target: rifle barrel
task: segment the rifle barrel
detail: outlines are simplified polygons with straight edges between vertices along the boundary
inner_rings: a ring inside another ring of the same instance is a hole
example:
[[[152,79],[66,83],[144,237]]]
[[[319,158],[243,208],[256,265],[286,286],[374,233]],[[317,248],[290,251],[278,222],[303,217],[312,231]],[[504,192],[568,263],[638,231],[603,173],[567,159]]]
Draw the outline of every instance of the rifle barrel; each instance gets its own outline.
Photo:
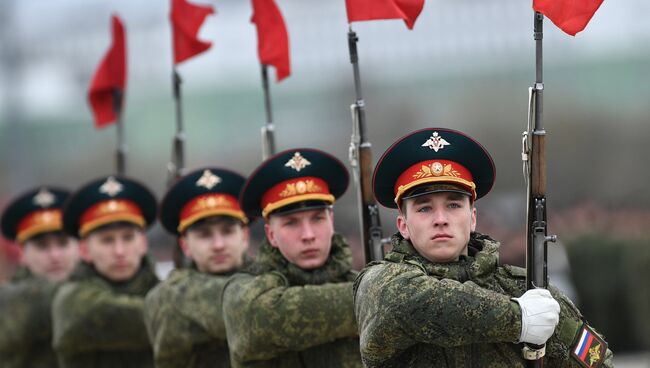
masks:
[[[268,66],[263,64],[261,66],[262,85],[264,94],[264,99],[266,118],[266,122],[261,129],[262,139],[263,160],[264,160],[276,153],[275,140],[275,136],[274,134],[275,128],[273,123],[272,108],[269,83],[268,78]]]

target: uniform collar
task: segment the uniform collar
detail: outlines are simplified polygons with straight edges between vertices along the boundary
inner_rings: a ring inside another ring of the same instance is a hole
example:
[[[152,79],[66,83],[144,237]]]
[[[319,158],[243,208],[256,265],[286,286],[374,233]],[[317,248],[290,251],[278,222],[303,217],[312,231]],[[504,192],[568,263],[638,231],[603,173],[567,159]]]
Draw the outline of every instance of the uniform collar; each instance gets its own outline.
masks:
[[[352,267],[352,255],[349,247],[341,235],[335,233],[332,237],[332,245],[329,256],[324,265],[319,268],[312,270],[304,270],[288,262],[281,254],[278,249],[271,246],[265,238],[260,248],[257,260],[250,267],[246,268],[245,272],[257,275],[268,272],[277,272],[283,275],[291,286],[298,285],[318,285],[330,282],[340,282],[347,281]]]
[[[77,267],[70,278],[71,281],[79,281],[93,279],[100,279],[108,284],[115,292],[123,294],[144,296],[149,290],[160,281],[155,273],[155,267],[153,261],[146,255],[142,260],[140,268],[132,278],[123,282],[115,282],[107,279],[98,272],[92,264],[82,261]]]
[[[410,241],[405,239],[397,232],[392,238],[393,249],[385,258],[386,261],[394,263],[407,263],[414,264],[425,270],[427,274],[440,278],[446,278],[461,281],[465,281],[483,276],[494,272],[498,264],[498,255],[499,243],[488,236],[476,232],[471,234],[468,249],[468,256],[462,255],[457,262],[443,263],[432,262],[421,256],[415,249]]]

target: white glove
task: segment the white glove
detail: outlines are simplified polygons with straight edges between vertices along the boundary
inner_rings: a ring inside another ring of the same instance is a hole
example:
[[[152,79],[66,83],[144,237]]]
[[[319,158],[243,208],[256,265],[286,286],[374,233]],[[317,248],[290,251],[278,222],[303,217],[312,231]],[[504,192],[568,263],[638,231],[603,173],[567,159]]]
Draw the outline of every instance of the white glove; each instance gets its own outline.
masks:
[[[512,298],[520,305],[522,317],[522,330],[519,342],[523,342],[538,345],[543,345],[551,336],[559,321],[560,306],[556,300],[554,300],[549,291],[545,289],[532,289],[525,292],[520,298]]]

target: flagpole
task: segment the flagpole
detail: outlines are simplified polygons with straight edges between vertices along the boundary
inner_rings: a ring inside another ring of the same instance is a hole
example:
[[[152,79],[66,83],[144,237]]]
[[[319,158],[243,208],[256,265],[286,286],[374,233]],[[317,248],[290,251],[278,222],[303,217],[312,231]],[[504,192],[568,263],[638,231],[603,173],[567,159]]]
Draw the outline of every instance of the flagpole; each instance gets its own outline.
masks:
[[[123,100],[123,92],[118,88],[113,88],[113,109],[117,118],[116,124],[117,138],[116,161],[116,169],[118,175],[124,175],[126,170],[126,155],[127,149],[124,137],[123,124],[122,110]]]
[[[261,70],[262,84],[264,95],[264,100],[266,116],[266,123],[261,127],[262,145],[262,157],[264,161],[276,152],[274,131],[275,127],[273,121],[271,100],[268,76],[268,66],[264,64],[261,64]]]

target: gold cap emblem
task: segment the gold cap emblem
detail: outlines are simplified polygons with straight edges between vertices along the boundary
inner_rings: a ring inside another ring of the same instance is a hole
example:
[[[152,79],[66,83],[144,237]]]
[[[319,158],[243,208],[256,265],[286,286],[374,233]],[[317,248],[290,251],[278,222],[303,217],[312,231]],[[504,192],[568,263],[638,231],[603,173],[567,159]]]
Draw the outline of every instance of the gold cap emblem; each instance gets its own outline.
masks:
[[[217,185],[222,182],[221,178],[214,174],[209,170],[204,170],[204,171],[201,177],[197,180],[196,185],[200,187],[203,187],[209,190],[216,186]]]
[[[103,193],[113,197],[119,193],[123,190],[123,185],[116,180],[113,176],[109,176],[106,182],[101,185],[99,189],[100,193]]]
[[[311,164],[308,160],[301,156],[300,152],[295,152],[293,157],[284,165],[288,167],[292,168],[298,172],[300,172],[302,169]]]
[[[444,168],[442,164],[439,162],[434,162],[431,166],[432,174],[435,176],[440,176],[443,172]]]
[[[450,145],[444,138],[440,137],[437,131],[434,131],[429,139],[423,144],[422,145],[423,147],[427,147],[437,152],[445,146]]]
[[[55,201],[55,196],[46,188],[41,188],[37,194],[33,197],[33,203],[43,208],[45,208],[51,206]]]

